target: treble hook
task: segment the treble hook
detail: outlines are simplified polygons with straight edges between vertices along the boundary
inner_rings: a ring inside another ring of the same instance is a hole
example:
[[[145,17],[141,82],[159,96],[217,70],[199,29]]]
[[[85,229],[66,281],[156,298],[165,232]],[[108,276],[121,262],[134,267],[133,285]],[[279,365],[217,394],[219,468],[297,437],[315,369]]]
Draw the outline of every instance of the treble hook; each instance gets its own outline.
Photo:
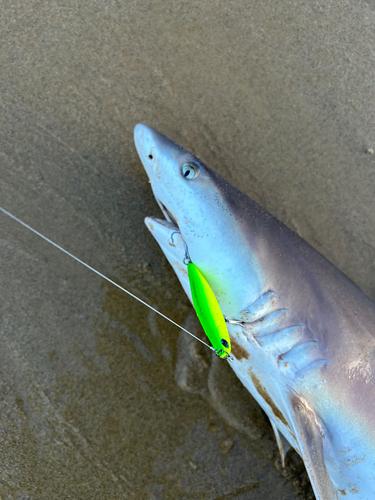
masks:
[[[171,235],[170,240],[173,246],[175,246],[173,238],[175,234],[180,234],[181,236],[181,232],[179,231],[174,231]]]
[[[188,248],[186,242],[184,242],[185,244],[185,256],[183,260],[183,262],[186,266],[187,265],[192,262],[189,253]],[[175,231],[171,233],[170,240],[173,246],[175,246],[174,241],[174,235],[176,234],[180,234],[181,236],[181,232],[179,231]]]

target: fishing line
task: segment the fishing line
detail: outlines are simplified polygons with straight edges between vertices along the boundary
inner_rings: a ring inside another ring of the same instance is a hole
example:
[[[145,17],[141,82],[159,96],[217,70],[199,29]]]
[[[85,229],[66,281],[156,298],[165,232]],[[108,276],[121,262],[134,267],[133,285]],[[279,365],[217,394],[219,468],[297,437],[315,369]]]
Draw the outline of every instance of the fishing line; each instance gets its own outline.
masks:
[[[1,207],[0,206],[0,211],[14,220],[47,242],[87,268],[132,297],[162,317],[203,344],[216,353],[215,349],[193,334],[189,331],[147,303],[129,291],[101,273],[75,256],[71,253],[36,230],[12,214],[8,211]]]

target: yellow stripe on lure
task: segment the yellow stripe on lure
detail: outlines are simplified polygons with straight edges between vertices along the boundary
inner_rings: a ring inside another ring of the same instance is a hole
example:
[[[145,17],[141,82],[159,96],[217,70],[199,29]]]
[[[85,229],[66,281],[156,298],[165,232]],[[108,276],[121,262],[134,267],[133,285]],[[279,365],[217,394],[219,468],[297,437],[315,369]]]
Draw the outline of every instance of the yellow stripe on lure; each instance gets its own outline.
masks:
[[[231,346],[230,339],[223,314],[221,310],[218,302],[210,286],[200,270],[191,262],[187,263],[188,273],[193,303],[198,317],[206,334],[210,341],[217,355],[222,358],[231,360],[230,351],[231,353]]]

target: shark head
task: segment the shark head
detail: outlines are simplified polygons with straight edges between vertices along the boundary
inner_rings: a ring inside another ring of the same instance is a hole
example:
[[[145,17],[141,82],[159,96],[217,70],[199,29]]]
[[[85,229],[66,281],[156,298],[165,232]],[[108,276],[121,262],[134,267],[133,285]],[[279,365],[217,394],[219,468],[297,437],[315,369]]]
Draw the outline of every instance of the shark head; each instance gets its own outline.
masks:
[[[202,272],[212,288],[225,315],[232,317],[262,292],[262,279],[260,266],[253,252],[249,251],[250,240],[243,220],[248,219],[249,199],[208,167],[197,157],[156,130],[146,125],[138,124],[134,131],[135,144],[140,158],[148,176],[156,200],[165,218],[146,217],[145,223],[174,269],[187,295],[191,298],[186,266],[184,262],[186,248],[192,261]]]

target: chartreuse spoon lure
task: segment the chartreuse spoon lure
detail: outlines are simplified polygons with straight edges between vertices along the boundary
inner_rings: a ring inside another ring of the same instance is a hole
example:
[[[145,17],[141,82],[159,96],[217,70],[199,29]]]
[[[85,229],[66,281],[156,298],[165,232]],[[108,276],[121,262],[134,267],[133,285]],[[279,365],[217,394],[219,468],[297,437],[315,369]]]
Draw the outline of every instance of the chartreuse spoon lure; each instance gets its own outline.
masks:
[[[204,330],[212,345],[217,355],[221,358],[231,361],[234,359],[230,356],[231,348],[230,339],[223,314],[221,310],[218,302],[212,290],[204,276],[195,264],[190,261],[187,264],[188,274],[193,302],[195,310]]]

